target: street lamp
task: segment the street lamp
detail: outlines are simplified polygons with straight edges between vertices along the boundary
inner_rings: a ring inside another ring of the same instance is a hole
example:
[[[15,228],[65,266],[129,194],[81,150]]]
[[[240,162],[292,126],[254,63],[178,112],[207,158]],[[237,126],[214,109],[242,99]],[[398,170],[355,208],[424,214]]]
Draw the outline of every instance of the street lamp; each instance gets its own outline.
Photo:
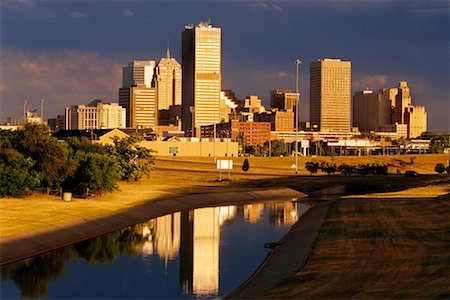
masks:
[[[299,66],[301,63],[301,61],[298,57],[295,61],[296,67],[296,102],[295,123],[295,174],[298,174],[298,134],[299,108],[299,94],[298,90],[299,86]]]

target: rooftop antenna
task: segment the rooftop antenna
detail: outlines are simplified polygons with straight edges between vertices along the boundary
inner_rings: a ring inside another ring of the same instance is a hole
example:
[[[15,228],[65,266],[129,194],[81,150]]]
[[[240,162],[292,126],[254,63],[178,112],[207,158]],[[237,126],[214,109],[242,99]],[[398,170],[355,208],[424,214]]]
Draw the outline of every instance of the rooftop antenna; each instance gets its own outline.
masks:
[[[170,43],[169,38],[167,38],[167,42],[166,57],[168,61],[170,58],[170,54],[169,43],[169,41]]]

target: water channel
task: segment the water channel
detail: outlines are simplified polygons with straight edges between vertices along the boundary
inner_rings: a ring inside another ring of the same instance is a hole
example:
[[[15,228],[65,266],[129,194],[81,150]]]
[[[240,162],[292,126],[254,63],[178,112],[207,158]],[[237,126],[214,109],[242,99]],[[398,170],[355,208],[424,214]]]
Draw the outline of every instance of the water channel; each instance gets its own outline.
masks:
[[[178,212],[160,217],[92,239],[39,256],[6,266],[1,269],[1,299],[32,298],[84,299],[115,298],[156,298],[173,299],[220,298],[231,292],[247,279],[258,267],[270,251],[264,248],[264,243],[279,241],[290,228],[312,205],[302,202],[287,201],[257,203],[239,206],[210,207]]]

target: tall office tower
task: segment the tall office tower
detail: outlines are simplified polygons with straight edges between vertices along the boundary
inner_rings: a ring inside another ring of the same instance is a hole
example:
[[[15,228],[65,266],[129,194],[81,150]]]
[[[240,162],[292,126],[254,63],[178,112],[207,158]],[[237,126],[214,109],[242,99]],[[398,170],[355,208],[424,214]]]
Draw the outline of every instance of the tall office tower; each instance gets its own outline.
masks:
[[[407,138],[417,138],[423,133],[427,131],[427,113],[424,106],[410,106],[405,109],[404,117],[407,127]]]
[[[141,84],[145,85],[147,87],[152,87],[152,82],[154,74],[155,65],[155,61],[151,60],[135,60],[128,63],[128,65],[123,67],[123,82],[122,87],[127,88],[125,87],[130,87],[134,85]]]
[[[394,114],[395,122],[401,124],[406,124],[405,119],[405,109],[410,106],[412,105],[411,95],[410,94],[410,90],[407,84],[407,82],[403,81],[399,84],[398,90],[398,94],[396,95],[395,102]]]
[[[353,126],[358,127],[361,132],[365,132],[376,131],[380,128],[389,124],[391,124],[391,100],[386,96],[388,89],[375,92],[368,90],[354,92],[353,101]]]
[[[295,111],[296,102],[297,98],[297,93],[295,93],[290,90],[276,89],[277,90],[272,90],[271,93],[270,101],[271,108],[277,108],[281,110],[285,110],[289,109],[293,111]]]
[[[310,118],[311,126],[317,125],[321,132],[350,132],[351,94],[351,62],[338,59],[322,59],[310,64]]]
[[[155,85],[157,89],[158,99],[158,110],[165,109],[169,109],[170,106],[175,105],[181,105],[182,101],[182,95],[181,97],[182,87],[181,88],[182,80],[182,76],[181,65],[177,62],[175,58],[171,58],[169,48],[166,52],[166,57],[161,59],[155,69]]]
[[[155,128],[158,124],[158,116],[157,101],[156,88],[148,87],[144,84],[139,84],[129,87],[124,87],[119,89],[119,104],[126,109],[126,124],[128,128]]]
[[[182,110],[182,126],[184,131],[192,129],[192,120],[194,123],[194,127],[199,128],[205,125],[209,125],[220,122],[219,108],[221,85],[221,29],[217,27],[213,27],[210,23],[201,22],[198,26],[186,25],[182,35],[182,79],[183,83],[182,87],[183,91]]]
[[[101,99],[97,99],[86,105],[73,105],[67,108],[65,117],[66,119],[67,129],[72,130],[97,129],[120,128],[125,128],[126,118],[126,112],[124,108],[115,103],[104,103]]]

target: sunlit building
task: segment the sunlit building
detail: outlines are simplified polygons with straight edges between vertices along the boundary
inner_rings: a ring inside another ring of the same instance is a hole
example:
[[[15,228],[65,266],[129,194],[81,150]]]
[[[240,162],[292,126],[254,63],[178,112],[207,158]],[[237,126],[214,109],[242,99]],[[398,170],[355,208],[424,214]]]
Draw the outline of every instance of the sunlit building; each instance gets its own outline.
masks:
[[[411,138],[415,138],[420,137],[421,134],[427,131],[427,113],[424,106],[410,106],[405,109],[404,118],[405,116],[405,121],[407,125],[407,137],[411,139]]]
[[[67,108],[65,116],[66,119],[67,129],[72,130],[96,129],[125,128],[126,124],[126,110],[117,103],[105,103],[102,101],[97,99],[86,105],[73,105]]]
[[[153,128],[158,125],[158,118],[157,99],[156,88],[148,87],[144,84],[139,84],[129,87],[119,88],[119,104],[126,109],[126,127],[131,128]]]
[[[182,35],[182,79],[183,83],[182,88],[182,126],[185,131],[191,130],[193,121],[195,128],[200,128],[201,126],[219,123],[220,119],[219,105],[221,86],[221,28],[214,27],[208,22],[201,22],[198,26],[186,25]]]
[[[291,91],[292,90],[280,89],[275,89],[277,90],[272,90],[270,94],[270,104],[271,108],[277,108],[280,110],[290,110],[295,111],[296,103],[298,95],[298,94]]]
[[[128,65],[123,67],[122,87],[126,88],[131,86],[140,84],[146,87],[152,87],[153,75],[154,77],[155,61],[153,60],[134,60],[130,62],[129,61]]]
[[[310,67],[310,121],[312,127],[317,126],[323,132],[349,132],[351,123],[351,62],[338,59],[322,59],[315,62],[311,62]]]
[[[155,86],[157,89],[158,106],[158,110],[167,109],[174,105],[181,105],[182,101],[182,94],[181,96],[182,88],[182,74],[181,65],[175,60],[177,59],[171,57],[169,49],[167,49],[166,53],[166,57],[161,59],[155,69]]]

